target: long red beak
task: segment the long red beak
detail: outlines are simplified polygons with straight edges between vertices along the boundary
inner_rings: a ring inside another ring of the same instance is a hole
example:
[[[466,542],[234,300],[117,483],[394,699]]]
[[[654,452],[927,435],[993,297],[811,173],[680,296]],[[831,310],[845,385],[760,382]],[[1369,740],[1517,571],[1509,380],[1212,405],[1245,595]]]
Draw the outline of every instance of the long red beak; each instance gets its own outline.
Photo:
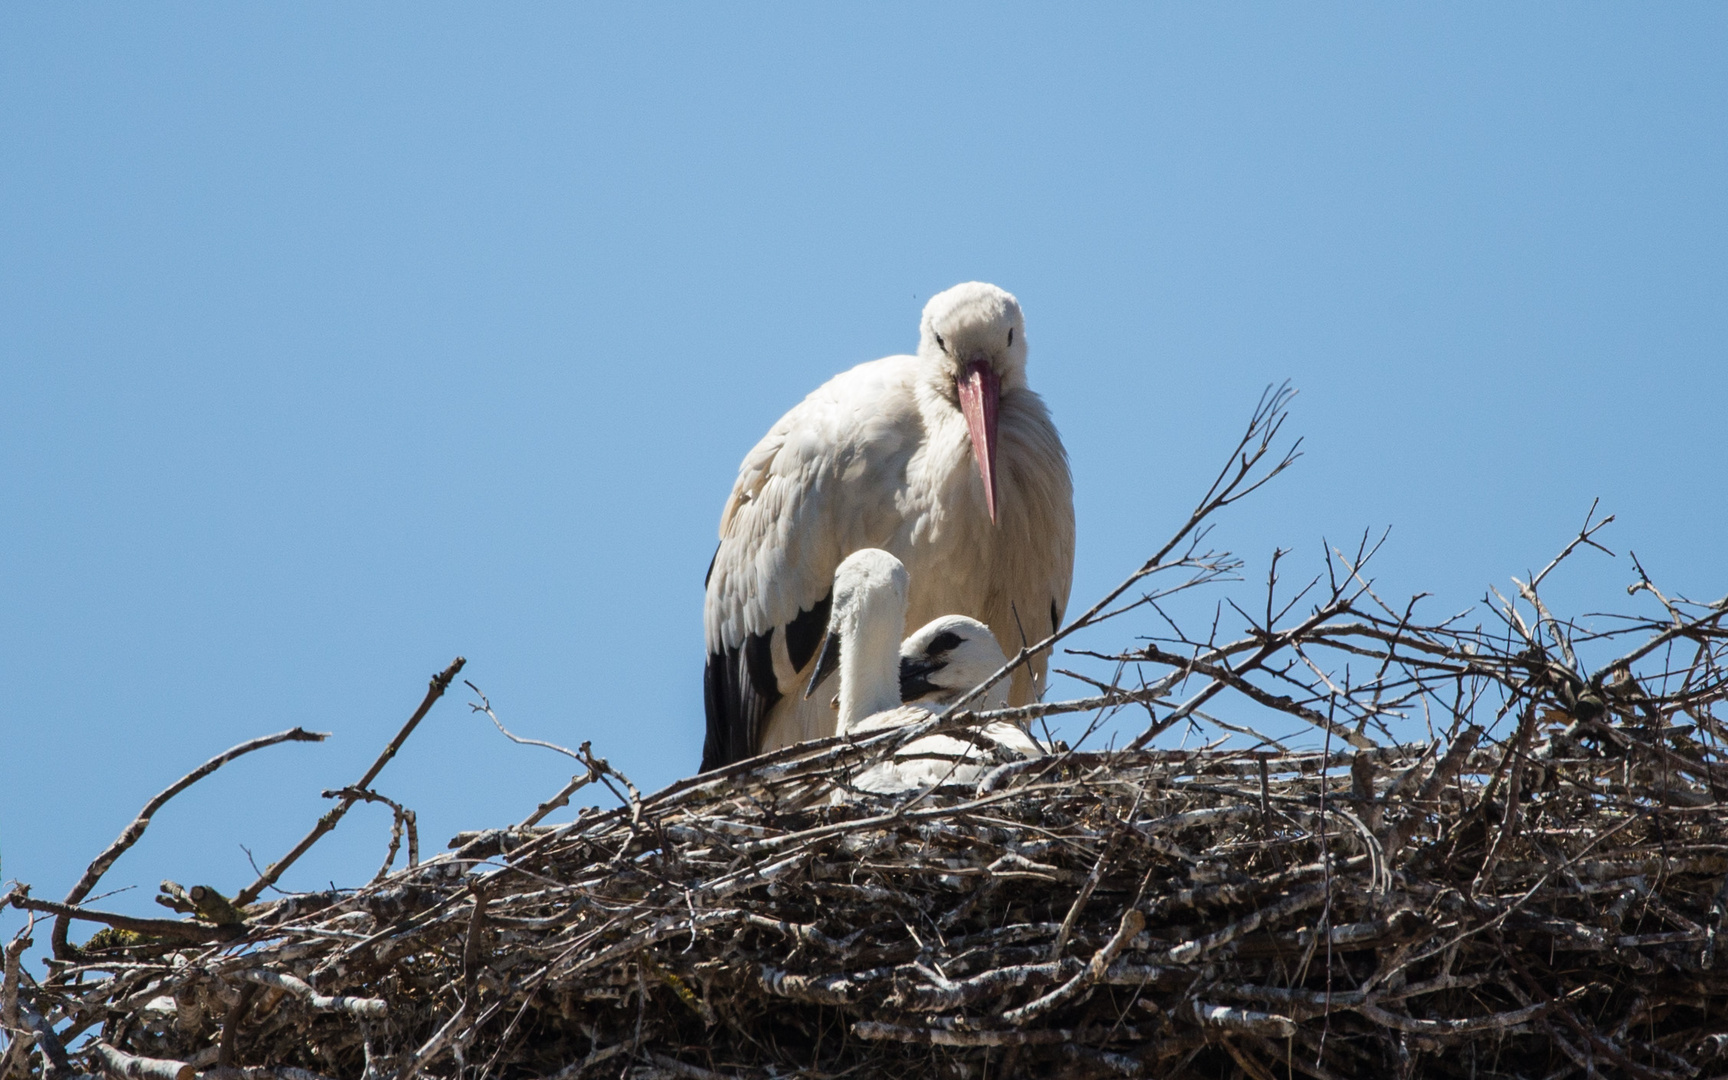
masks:
[[[975,457],[983,483],[988,511],[993,525],[997,520],[997,494],[996,471],[997,427],[999,396],[999,377],[987,362],[972,362],[956,381],[961,408],[967,422]]]

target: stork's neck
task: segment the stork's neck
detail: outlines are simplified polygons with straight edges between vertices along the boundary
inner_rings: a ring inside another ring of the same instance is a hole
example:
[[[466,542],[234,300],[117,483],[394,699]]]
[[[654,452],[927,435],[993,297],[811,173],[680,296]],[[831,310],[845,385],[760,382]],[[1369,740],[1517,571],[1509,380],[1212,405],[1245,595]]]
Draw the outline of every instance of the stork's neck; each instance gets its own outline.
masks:
[[[856,609],[848,613],[841,628],[839,734],[847,734],[868,717],[900,706],[899,650],[904,631],[904,600],[883,591],[863,591]]]

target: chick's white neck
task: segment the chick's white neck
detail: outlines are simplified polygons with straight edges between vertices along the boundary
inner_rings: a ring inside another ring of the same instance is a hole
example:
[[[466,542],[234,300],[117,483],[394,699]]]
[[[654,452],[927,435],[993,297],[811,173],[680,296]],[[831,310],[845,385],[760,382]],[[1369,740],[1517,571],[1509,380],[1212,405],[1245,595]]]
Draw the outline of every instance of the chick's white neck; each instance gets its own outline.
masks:
[[[840,703],[837,727],[840,734],[849,734],[865,719],[877,713],[897,708],[901,704],[899,679],[900,645],[904,630],[905,600],[888,592],[865,590],[859,595],[857,603],[842,614],[839,629],[841,636],[840,673]]]

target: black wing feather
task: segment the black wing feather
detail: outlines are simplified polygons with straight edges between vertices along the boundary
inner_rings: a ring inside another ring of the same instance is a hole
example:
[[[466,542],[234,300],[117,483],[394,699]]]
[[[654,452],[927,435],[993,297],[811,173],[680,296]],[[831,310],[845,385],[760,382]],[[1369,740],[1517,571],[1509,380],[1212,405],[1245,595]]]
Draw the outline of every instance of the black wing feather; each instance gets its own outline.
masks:
[[[810,608],[800,612],[786,627],[786,637],[789,659],[794,670],[802,672],[808,664],[828,627],[832,596],[832,591]]]
[[[752,756],[758,752],[763,721],[782,696],[773,668],[770,633],[748,635],[742,648],[726,648],[707,656],[704,681],[706,730],[701,769],[704,773]],[[795,670],[804,670],[827,628],[832,593],[801,613],[785,629],[789,657]]]
[[[752,634],[747,637],[742,649],[728,648],[708,655],[704,680],[707,728],[700,771],[707,772],[754,755],[762,724],[768,712],[781,698],[774,675],[768,634]]]

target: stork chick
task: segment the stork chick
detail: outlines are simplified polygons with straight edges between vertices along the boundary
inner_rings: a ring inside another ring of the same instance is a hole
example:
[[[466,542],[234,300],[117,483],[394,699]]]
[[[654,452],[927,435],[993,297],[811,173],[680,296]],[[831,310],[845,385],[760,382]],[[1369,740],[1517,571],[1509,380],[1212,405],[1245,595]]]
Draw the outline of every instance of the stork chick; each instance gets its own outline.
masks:
[[[903,650],[897,643],[903,629],[908,577],[905,567],[889,553],[878,549],[864,549],[844,559],[836,573],[830,622],[805,694],[810,695],[831,670],[839,671],[838,733],[860,735],[923,721],[942,711],[923,704],[901,704]],[[945,734],[920,738],[897,750],[892,760],[869,766],[852,784],[862,791],[888,794],[946,783],[973,784],[993,764],[975,743]],[[913,648],[912,670],[938,676],[931,693],[953,700],[1002,666],[1001,654],[987,628],[967,618],[914,636],[924,643],[907,642]],[[1044,752],[1018,726],[1000,721],[978,734],[998,752],[1013,757]],[[989,662],[978,642],[989,642],[997,661],[964,687],[951,686],[943,674],[964,643],[967,660],[950,674],[952,679],[971,678],[962,671]]]
[[[903,641],[900,651],[900,694],[904,704],[924,706],[939,714],[946,712],[958,699],[991,677],[1006,664],[1006,658],[989,628],[974,619],[959,615],[946,615],[931,621]],[[1000,719],[978,729],[980,734],[1004,749],[1028,757],[1043,756],[1046,751],[1040,743],[1017,724]],[[970,705],[980,711],[1002,708],[1008,704],[1007,681],[998,681]]]

